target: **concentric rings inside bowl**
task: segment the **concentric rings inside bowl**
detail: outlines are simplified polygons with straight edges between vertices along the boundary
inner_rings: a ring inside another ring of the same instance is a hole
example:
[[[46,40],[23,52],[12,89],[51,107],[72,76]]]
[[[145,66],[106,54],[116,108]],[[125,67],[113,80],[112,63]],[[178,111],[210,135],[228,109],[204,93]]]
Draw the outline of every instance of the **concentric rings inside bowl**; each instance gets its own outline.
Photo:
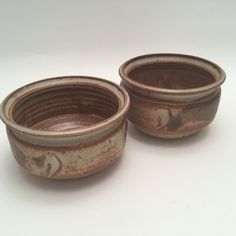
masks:
[[[118,111],[119,105],[118,99],[112,94],[110,92],[98,87],[94,87],[90,85],[76,84],[72,85],[64,85],[46,88],[39,91],[32,92],[19,100],[15,105],[12,111],[12,115],[13,119],[16,123],[29,128],[41,130],[56,131],[61,131],[87,127],[102,121],[112,116]]]
[[[25,133],[43,136],[77,135],[91,132],[107,126],[124,115],[128,111],[129,105],[129,97],[125,90],[121,87],[112,82],[98,78],[86,76],[67,76],[65,77],[57,77],[39,81],[20,88],[12,93],[5,99],[1,105],[1,117],[8,127]]]

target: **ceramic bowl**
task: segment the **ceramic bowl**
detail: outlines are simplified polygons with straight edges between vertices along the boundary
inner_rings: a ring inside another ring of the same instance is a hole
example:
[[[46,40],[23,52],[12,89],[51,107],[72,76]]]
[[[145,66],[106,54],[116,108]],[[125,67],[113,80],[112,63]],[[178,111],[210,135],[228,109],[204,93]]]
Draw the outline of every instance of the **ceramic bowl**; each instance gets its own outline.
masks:
[[[151,54],[141,56],[128,60],[120,67],[119,72],[122,79],[121,85],[128,91],[131,99],[131,106],[129,114],[129,119],[137,128],[145,133],[155,137],[168,138],[181,138],[195,133],[212,122],[217,111],[220,99],[221,90],[220,85],[225,81],[225,73],[219,66],[214,63],[204,59],[189,55],[173,54]]]
[[[3,121],[6,125],[8,136],[12,151],[18,163],[31,173],[43,177],[59,179],[66,179],[75,178],[92,174],[112,164],[120,156],[125,145],[127,125],[126,118],[129,105],[129,97],[125,90],[120,86],[108,81],[99,78],[80,76],[69,76],[67,77],[60,77],[43,80],[22,87],[12,93],[5,99],[1,105],[0,113]]]

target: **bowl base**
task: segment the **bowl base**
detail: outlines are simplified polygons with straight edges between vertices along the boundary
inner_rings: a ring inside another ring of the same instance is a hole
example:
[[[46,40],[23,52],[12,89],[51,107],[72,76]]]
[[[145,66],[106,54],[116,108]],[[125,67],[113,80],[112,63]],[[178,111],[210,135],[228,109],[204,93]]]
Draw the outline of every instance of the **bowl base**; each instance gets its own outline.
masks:
[[[104,120],[104,117],[92,114],[81,114],[77,113],[79,114],[68,114],[51,117],[36,124],[32,127],[30,128],[39,130],[56,131],[63,131],[76,129],[81,128],[81,129],[95,124]]]
[[[189,132],[181,133],[169,134],[153,133],[146,130],[138,126],[134,125],[136,129],[137,129],[141,132],[145,134],[155,138],[168,139],[177,139],[184,138],[190,136],[191,136],[198,133],[201,129],[196,130]]]

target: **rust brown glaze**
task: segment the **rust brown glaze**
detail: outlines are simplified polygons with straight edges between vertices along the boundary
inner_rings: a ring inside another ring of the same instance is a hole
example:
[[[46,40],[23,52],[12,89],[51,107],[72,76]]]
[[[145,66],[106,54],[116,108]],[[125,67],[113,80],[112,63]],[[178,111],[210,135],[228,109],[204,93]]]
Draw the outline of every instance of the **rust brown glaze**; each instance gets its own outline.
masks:
[[[31,173],[42,177],[60,179],[67,179],[80,177],[92,174],[109,166],[120,156],[125,145],[127,126],[126,118],[129,105],[129,96],[123,88],[113,83],[99,78],[80,76],[70,76],[66,77],[60,77],[43,80],[27,85],[13,92],[5,99],[1,105],[1,118],[5,122],[7,129],[7,133],[13,154],[18,163]]]
[[[181,138],[195,133],[212,122],[217,111],[220,99],[221,90],[220,85],[225,81],[225,72],[216,64],[204,59],[192,56],[179,54],[151,54],[137,57],[129,60],[121,66],[119,72],[122,79],[121,85],[126,89],[130,96],[131,100],[131,106],[129,114],[129,120],[139,129],[145,133],[155,137],[170,138]]]

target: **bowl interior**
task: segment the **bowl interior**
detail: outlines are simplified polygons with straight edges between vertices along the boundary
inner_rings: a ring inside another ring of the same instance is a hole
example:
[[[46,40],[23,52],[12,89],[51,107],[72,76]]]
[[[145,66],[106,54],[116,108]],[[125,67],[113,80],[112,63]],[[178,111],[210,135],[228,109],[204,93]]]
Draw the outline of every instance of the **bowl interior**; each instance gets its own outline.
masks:
[[[159,63],[153,63],[140,65],[130,70],[128,74],[129,78],[137,82],[150,86],[159,88],[172,89],[189,89],[196,88],[208,85],[214,82],[215,80],[214,76],[209,72],[198,66],[185,63],[180,63],[163,62]]]
[[[83,84],[72,84],[68,85],[62,85],[45,88],[27,94],[20,98],[14,105],[12,112],[12,119],[18,124],[25,127],[38,130],[57,131],[62,131],[88,127],[104,120],[114,115],[119,110],[119,101],[117,97],[108,90],[99,87]]]

